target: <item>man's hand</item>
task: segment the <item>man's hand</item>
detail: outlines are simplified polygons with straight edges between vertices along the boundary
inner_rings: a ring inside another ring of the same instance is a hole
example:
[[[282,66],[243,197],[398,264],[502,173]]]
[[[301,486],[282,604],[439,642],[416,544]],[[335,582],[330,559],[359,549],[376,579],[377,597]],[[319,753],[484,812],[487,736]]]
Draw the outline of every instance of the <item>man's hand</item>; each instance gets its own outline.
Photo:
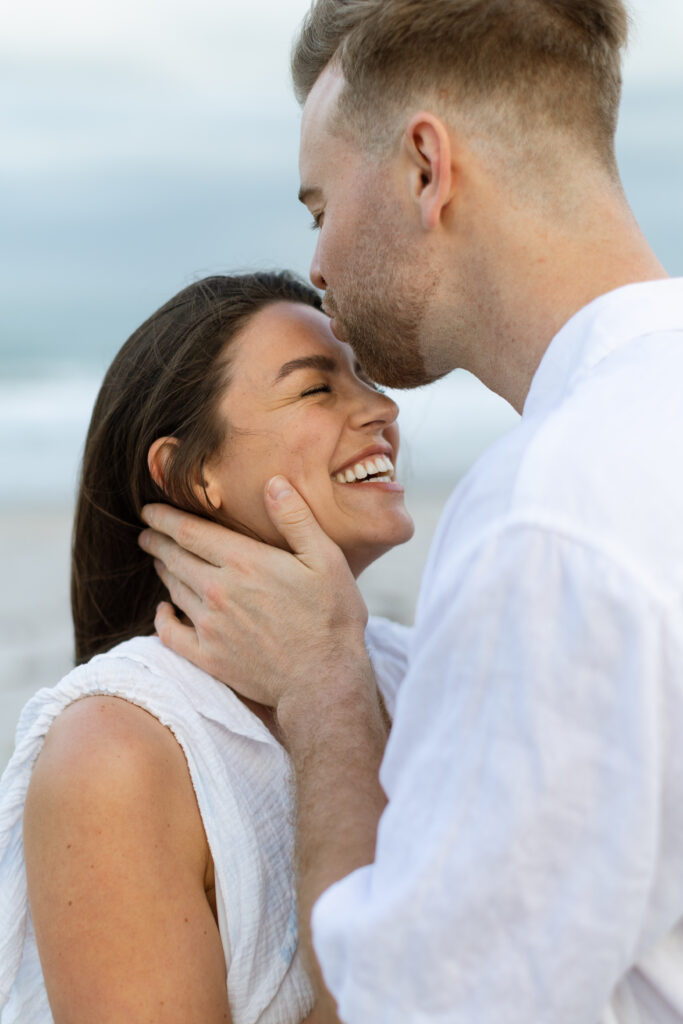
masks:
[[[285,711],[283,703],[299,702],[312,687],[322,699],[325,683],[346,676],[371,675],[363,642],[367,611],[342,551],[322,531],[302,497],[281,477],[274,477],[266,488],[265,497],[268,514],[294,553],[285,552],[165,505],[152,505],[143,510],[143,517],[152,529],[141,533],[140,545],[155,557],[156,567],[174,602],[187,616],[192,625],[181,623],[170,604],[160,604],[155,625],[163,643],[252,700]]]
[[[166,506],[149,506],[142,514],[152,529],[141,534],[141,546],[155,556],[157,569],[175,604],[191,619],[191,626],[179,622],[170,605],[161,605],[155,622],[162,642],[251,699],[274,707],[297,774],[297,847],[300,938],[319,999],[311,1021],[339,1024],[333,1000],[326,990],[311,948],[310,915],[315,899],[334,882],[373,860],[377,824],[386,802],[378,778],[386,737],[374,676],[363,641],[367,612],[343,553],[321,529],[303,500],[281,476],[269,481],[265,496],[268,513],[293,553],[274,548]]]

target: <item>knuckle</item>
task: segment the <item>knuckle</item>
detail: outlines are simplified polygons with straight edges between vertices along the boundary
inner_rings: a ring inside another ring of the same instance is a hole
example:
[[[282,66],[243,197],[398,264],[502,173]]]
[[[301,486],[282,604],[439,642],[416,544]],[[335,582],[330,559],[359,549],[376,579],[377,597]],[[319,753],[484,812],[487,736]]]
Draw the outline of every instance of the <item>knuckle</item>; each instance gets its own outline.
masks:
[[[168,575],[164,582],[174,604],[179,606],[182,601],[183,593],[183,588],[176,578],[169,574]]]
[[[297,527],[311,522],[311,514],[307,507],[298,507],[287,511],[283,516],[281,520],[284,525]]]
[[[217,631],[214,625],[212,617],[204,611],[196,617],[194,624],[198,636],[201,638],[202,646],[210,650],[214,647],[217,636]]]
[[[173,625],[172,620],[167,619],[163,619],[156,624],[156,631],[161,641],[166,645],[170,642],[173,634]]]
[[[160,559],[156,558],[154,560],[154,567],[155,571],[160,579],[165,583],[166,583],[169,577],[169,574],[165,564]]]
[[[224,590],[221,581],[211,581],[206,585],[204,593],[204,603],[210,611],[216,611],[220,612],[224,607],[226,602]]]
[[[233,574],[238,577],[248,577],[251,570],[251,563],[243,552],[232,552],[230,559],[230,569]]]
[[[196,631],[200,639],[200,644],[206,659],[217,666],[223,663],[228,645],[228,638],[224,629],[213,616],[203,616],[196,626]],[[211,673],[215,675],[216,671]]]
[[[190,519],[182,519],[177,526],[176,535],[176,543],[182,548],[187,548],[191,546],[194,535],[194,522]]]

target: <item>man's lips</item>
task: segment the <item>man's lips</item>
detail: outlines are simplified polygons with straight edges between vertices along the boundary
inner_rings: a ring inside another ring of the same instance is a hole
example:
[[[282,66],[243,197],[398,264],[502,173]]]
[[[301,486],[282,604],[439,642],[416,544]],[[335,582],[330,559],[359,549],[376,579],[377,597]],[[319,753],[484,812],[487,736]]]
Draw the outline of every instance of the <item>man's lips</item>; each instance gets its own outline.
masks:
[[[341,329],[339,323],[334,317],[330,319],[330,327],[334,335],[338,341],[345,343],[346,340]]]
[[[330,327],[337,340],[344,342],[346,340],[343,335],[343,330],[339,322],[338,313],[332,300],[326,296],[323,302],[322,308],[324,313],[329,317]]]

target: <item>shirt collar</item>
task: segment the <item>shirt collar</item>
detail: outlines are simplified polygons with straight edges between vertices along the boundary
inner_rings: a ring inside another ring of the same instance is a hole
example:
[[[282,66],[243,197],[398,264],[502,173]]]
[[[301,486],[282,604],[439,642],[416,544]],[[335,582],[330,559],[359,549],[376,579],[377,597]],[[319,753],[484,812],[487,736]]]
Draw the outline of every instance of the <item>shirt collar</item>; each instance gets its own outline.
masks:
[[[524,417],[548,411],[605,357],[629,341],[650,333],[683,330],[683,277],[626,285],[599,297],[576,313],[558,332],[549,345],[533,378],[523,411]]]

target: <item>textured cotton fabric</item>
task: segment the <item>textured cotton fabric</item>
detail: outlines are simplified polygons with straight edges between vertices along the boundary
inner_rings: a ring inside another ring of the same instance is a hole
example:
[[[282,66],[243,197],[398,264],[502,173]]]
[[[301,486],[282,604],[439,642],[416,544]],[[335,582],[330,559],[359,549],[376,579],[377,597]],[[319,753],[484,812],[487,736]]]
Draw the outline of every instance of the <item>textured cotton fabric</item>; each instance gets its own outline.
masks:
[[[141,637],[122,644],[69,673],[56,687],[40,690],[24,709],[17,729],[16,749],[0,783],[0,1024],[50,1024],[53,1020],[48,1003],[27,900],[22,837],[23,807],[32,769],[52,722],[72,701],[93,693],[119,696],[145,709],[171,730],[185,754],[215,868],[217,912],[226,965],[229,1002],[233,1024],[298,1024],[313,1007],[313,993],[297,950],[297,921],[293,872],[294,824],[294,793],[288,755],[262,722],[227,687],[163,646],[156,637]],[[409,629],[380,619],[371,619],[365,636],[387,709],[392,711],[398,686],[405,674]]]
[[[25,707],[18,726],[16,751],[0,784],[0,1017],[2,1024],[44,1024],[52,1021],[26,900],[26,883],[21,832],[24,799],[34,762],[53,719],[71,702],[91,693],[119,696],[147,710],[172,731],[185,754],[214,863],[219,924],[225,955],[230,1008],[234,1024],[298,1024],[312,1008],[314,996],[297,951],[297,923],[292,865],[293,847],[293,793],[288,755],[260,720],[225,686],[165,648],[154,637],[131,640],[69,673],[55,688],[41,690]]]
[[[314,943],[346,1024],[437,1024],[681,1024],[683,1007],[683,280],[630,285],[602,297],[578,313],[554,338],[535,375],[520,423],[485,455],[456,489],[443,515],[426,569],[381,779],[390,801],[380,823],[375,862],[331,887],[313,908]]]

